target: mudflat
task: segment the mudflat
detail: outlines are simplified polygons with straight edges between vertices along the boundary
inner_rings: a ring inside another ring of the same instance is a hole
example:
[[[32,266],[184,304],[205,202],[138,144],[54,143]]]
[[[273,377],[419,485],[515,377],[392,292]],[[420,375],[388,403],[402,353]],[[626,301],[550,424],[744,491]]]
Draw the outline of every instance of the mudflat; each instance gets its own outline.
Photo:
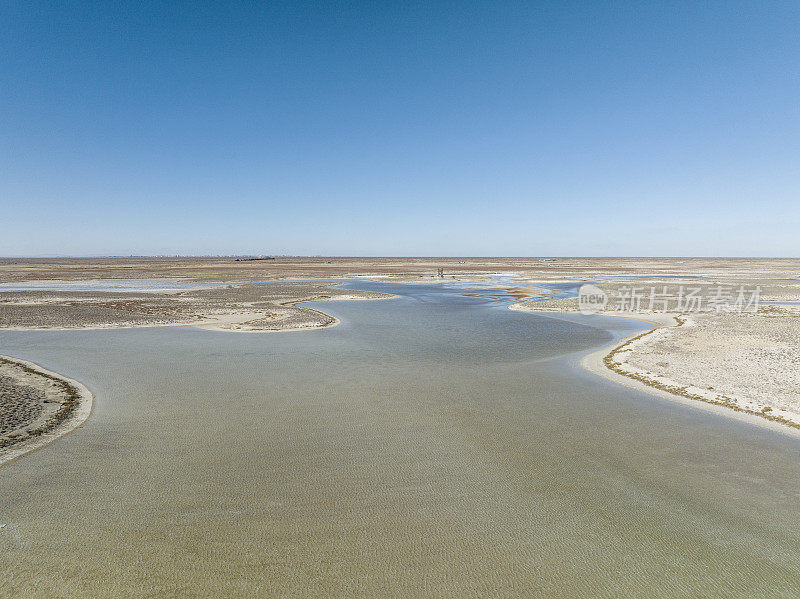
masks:
[[[507,310],[507,301],[465,294],[462,287],[363,283],[367,290],[399,296],[385,301],[314,303],[341,321],[340,326],[290,333],[243,334],[174,327],[68,331],[1,331],[3,349],[83,381],[96,393],[93,416],[80,428],[44,449],[0,468],[0,563],[7,592],[37,596],[117,594],[367,596],[386,595],[665,596],[789,596],[800,592],[800,538],[794,525],[799,508],[800,448],[797,440],[630,390],[580,369],[580,356],[643,328],[636,322],[599,316],[524,313]]]
[[[72,430],[84,422],[90,414],[92,405],[92,395],[81,383],[44,369],[36,364],[0,355],[0,466],[29,452],[40,448]]]
[[[653,320],[646,307],[647,294],[668,289],[673,296],[690,287],[759,289],[759,306],[752,312],[691,311],[665,310],[656,331],[626,345],[622,361],[599,363],[622,382],[643,381],[652,389],[679,390],[676,394],[800,429],[800,259],[671,258],[313,258],[279,257],[268,259],[210,258],[0,259],[0,328],[91,328],[178,325],[237,331],[291,330],[337,325],[335,316],[297,304],[320,299],[378,299],[388,297],[378,292],[340,289],[335,282],[353,278],[412,283],[460,283],[486,287],[471,291],[509,302],[512,308],[527,311],[578,312],[577,298],[562,291],[590,282],[610,295],[637,288],[646,297],[642,309],[617,314],[610,306],[599,313]]]
[[[791,419],[798,352],[793,301],[798,300],[797,261],[580,259],[390,260],[285,258],[272,261],[201,260],[8,261],[0,285],[0,347],[4,353],[83,382],[95,395],[92,416],[69,435],[0,468],[0,565],[8,593],[37,596],[118,594],[367,596],[386,595],[665,596],[793,596],[800,593],[800,538],[794,525],[800,509],[800,439],[723,416],[747,409],[767,420],[773,410]],[[577,288],[588,281],[613,296],[625,287],[696,283],[759,286],[764,304],[749,313],[578,314]],[[45,405],[34,378],[21,381],[5,369],[1,382],[10,433],[34,427]],[[579,365],[602,348],[598,367],[621,379],[652,377],[658,385],[711,396],[678,404],[598,377]],[[692,408],[721,396],[726,398],[719,414]]]

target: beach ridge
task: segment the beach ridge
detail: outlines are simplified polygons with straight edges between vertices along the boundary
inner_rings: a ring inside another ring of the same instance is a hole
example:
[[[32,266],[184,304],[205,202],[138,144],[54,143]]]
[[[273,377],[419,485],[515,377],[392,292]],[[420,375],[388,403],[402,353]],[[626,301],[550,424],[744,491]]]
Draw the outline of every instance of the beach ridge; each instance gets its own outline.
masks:
[[[689,383],[679,383],[636,367],[619,357],[622,352],[635,352],[637,342],[646,343],[651,336],[659,331],[682,326],[689,321],[688,315],[677,313],[616,313],[605,311],[602,315],[642,322],[651,326],[647,330],[635,332],[584,356],[579,363],[583,368],[610,381],[659,397],[733,418],[793,436],[800,437],[800,421],[792,419],[790,414],[782,415],[753,402],[739,398],[732,394],[724,394]],[[511,310],[527,312],[540,312],[544,314],[555,311],[547,308],[540,310],[535,306],[536,302],[518,302],[507,306]]]
[[[25,422],[20,426],[0,436],[0,467],[22,456],[45,446],[76,429],[86,421],[91,413],[93,405],[93,395],[89,389],[80,382],[44,368],[36,363],[9,356],[0,355],[0,375],[23,381],[20,386],[33,387],[42,391],[47,390],[49,399],[44,402],[58,405],[46,418],[31,422]],[[60,405],[53,399],[54,395],[60,397]]]

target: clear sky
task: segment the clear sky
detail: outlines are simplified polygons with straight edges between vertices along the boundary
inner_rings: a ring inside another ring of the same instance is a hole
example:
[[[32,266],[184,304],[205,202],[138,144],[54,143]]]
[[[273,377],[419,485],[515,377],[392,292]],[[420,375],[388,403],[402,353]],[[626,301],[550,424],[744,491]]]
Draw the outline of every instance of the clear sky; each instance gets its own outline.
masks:
[[[10,0],[0,3],[0,255],[149,254],[508,255],[800,255],[800,2],[468,2],[269,3],[265,2],[39,2]]]

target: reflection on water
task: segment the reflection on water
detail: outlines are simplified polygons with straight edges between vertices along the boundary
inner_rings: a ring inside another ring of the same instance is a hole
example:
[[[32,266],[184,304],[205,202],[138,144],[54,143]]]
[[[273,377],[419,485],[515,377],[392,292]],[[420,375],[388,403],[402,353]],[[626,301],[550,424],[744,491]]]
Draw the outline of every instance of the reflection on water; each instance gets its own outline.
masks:
[[[295,333],[237,334],[174,328],[56,332],[1,332],[1,352],[33,360],[85,382],[96,394],[95,411],[84,428],[0,470],[0,564],[4,593],[23,596],[170,595],[386,595],[647,596],[794,596],[800,593],[800,442],[619,387],[577,368],[578,355],[637,328],[634,322],[596,317],[538,315],[504,310],[505,302],[463,296],[463,289],[442,285],[392,285],[360,281],[352,286],[404,294],[393,301],[318,303],[344,321],[338,328]]]

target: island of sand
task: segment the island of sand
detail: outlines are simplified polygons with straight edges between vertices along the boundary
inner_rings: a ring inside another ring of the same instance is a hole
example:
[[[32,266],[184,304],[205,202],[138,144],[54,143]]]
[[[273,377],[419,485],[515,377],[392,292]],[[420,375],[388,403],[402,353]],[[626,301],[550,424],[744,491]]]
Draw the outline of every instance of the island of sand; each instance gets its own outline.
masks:
[[[763,272],[692,273],[689,278],[672,279],[655,275],[644,278],[625,276],[611,280],[594,280],[592,284],[612,300],[606,308],[598,309],[595,314],[639,320],[653,327],[586,357],[581,363],[588,369],[615,382],[663,397],[691,403],[746,420],[777,425],[787,432],[800,433],[800,280],[789,276],[791,271],[766,276]],[[760,290],[759,302],[743,310],[735,306],[711,307],[689,310],[675,310],[679,293],[698,288],[703,297],[712,297],[716,289],[742,288]],[[578,297],[538,301],[525,300],[510,305],[511,309],[538,312],[577,313],[580,309]],[[666,309],[652,309],[646,300],[640,306],[619,310],[613,299],[637,289],[642,291],[657,290]]]
[[[311,301],[336,300],[365,300],[390,298],[390,294],[339,289],[336,282],[238,281],[214,281],[170,280],[175,285],[164,288],[139,287],[121,291],[110,291],[100,286],[94,291],[89,284],[76,291],[47,287],[8,291],[0,290],[0,328],[29,329],[81,329],[168,326],[188,326],[212,330],[249,331],[282,331],[329,327],[338,323],[336,318],[322,311],[296,304]]]
[[[188,326],[210,330],[246,332],[286,331],[325,328],[340,323],[335,317],[322,311],[296,304],[307,301],[380,299],[392,297],[388,294],[337,289],[335,282],[279,282],[197,285],[190,283],[163,288],[116,292],[99,290],[53,291],[53,279],[44,289],[0,292],[0,328],[25,329],[82,329],[166,326]],[[4,356],[0,360],[0,465],[40,447],[69,432],[84,422],[91,412],[92,394],[80,383],[46,370],[35,364]]]
[[[88,418],[92,408],[92,394],[84,385],[32,363],[0,355],[0,464],[8,462],[50,442],[78,427]]]
[[[598,314],[637,319],[654,327],[650,332],[626,339],[583,362],[585,366],[601,375],[661,396],[715,406],[734,414],[744,414],[797,431],[800,421],[800,259],[651,258],[280,258],[265,260],[220,258],[0,259],[0,328],[44,329],[53,328],[96,328],[179,325],[230,331],[273,331],[321,328],[338,324],[333,316],[300,304],[305,301],[386,298],[387,294],[341,289],[336,279],[369,278],[409,283],[465,282],[486,287],[485,295],[507,302],[512,309],[572,313],[579,311],[578,300],[559,293],[566,287],[591,282],[611,297],[631,288],[679,291],[682,287],[711,286],[760,288],[760,304],[752,311],[662,311],[601,309]],[[173,282],[161,288],[112,291],[93,284],[104,280],[134,281],[142,279]],[[63,284],[83,283],[72,290]]]

